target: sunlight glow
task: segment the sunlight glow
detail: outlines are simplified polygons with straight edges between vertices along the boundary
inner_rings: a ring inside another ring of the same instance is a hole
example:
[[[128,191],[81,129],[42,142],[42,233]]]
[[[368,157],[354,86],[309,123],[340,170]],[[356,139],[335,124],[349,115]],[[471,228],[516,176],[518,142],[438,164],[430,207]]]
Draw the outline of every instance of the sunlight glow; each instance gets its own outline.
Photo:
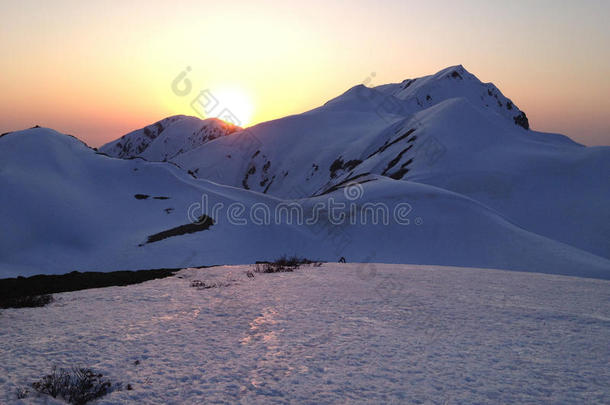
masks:
[[[251,122],[254,110],[252,100],[246,92],[236,87],[219,87],[210,89],[210,92],[218,101],[220,107],[210,112],[209,117],[215,117],[237,125],[243,127],[248,126]]]
[[[492,81],[527,114],[534,129],[561,132],[587,144],[606,144],[610,127],[607,111],[610,107],[607,52],[610,30],[605,20],[610,11],[609,1],[567,2],[556,8],[551,0],[504,2],[467,1],[461,2],[372,1],[332,2],[320,0],[279,2],[271,0],[222,2],[189,0],[177,3],[160,1],[98,2],[21,0],[0,2],[3,23],[0,27],[0,89],[0,133],[41,125],[79,136],[95,147],[175,113],[202,117],[219,116],[221,111],[199,114],[190,106],[200,92],[209,89],[234,114],[244,127],[316,108],[377,72],[369,87],[435,73],[448,66],[461,64],[483,81]],[[185,80],[190,81],[190,92],[172,91],[172,80],[184,72],[179,89],[186,89]],[[521,44],[516,52],[505,52],[508,43]]]

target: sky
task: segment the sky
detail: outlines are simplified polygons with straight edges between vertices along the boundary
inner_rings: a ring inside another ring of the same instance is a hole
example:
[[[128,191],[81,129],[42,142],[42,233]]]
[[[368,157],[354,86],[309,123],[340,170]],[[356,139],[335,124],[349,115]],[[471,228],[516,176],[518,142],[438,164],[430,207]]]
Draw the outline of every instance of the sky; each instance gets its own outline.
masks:
[[[493,82],[527,114],[533,130],[563,133],[586,145],[610,145],[610,25],[606,21],[610,15],[610,1],[413,1],[407,0],[209,1],[205,0],[174,2],[158,1],[0,1],[0,133],[39,125],[77,136],[92,146],[98,146],[128,132],[175,114],[198,115],[191,102],[211,94],[218,109],[206,104],[208,116],[217,114],[226,106],[244,126],[310,110],[369,78],[374,71],[373,86],[435,73],[445,67],[460,64],[484,82]],[[171,84],[183,73],[190,86]]]

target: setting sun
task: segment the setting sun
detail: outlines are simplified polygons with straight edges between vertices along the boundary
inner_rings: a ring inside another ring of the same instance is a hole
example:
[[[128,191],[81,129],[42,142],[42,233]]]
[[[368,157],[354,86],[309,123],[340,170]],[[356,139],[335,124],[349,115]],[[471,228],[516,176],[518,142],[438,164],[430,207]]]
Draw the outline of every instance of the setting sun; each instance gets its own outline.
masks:
[[[166,104],[170,105],[175,114],[182,114],[196,116],[202,119],[211,118],[217,118],[238,126],[245,127],[251,124],[254,110],[253,103],[249,93],[243,90],[240,86],[233,84],[229,85],[223,84],[210,85],[198,81],[198,75],[194,73],[192,66],[188,66],[171,81],[171,96],[166,99]]]
[[[218,101],[218,106],[207,115],[207,117],[214,117],[219,118],[236,125],[244,127],[250,125],[254,109],[251,99],[246,92],[236,87],[219,87],[210,89],[210,94]]]

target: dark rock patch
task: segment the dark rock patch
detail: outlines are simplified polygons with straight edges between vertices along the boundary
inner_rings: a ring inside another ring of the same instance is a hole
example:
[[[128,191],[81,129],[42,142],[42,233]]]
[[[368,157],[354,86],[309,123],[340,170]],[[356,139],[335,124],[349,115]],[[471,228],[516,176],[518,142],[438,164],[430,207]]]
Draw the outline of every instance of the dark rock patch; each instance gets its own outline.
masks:
[[[417,79],[408,79],[406,83],[403,85],[403,89],[406,89],[407,88],[414,83]]]
[[[520,126],[527,130],[529,130],[529,122],[527,117],[525,113],[521,112],[519,115],[513,117],[515,124]]]
[[[462,80],[463,78],[457,71],[453,71],[451,74],[451,77],[455,79],[459,79],[458,78]]]
[[[411,128],[413,129],[410,129],[402,135],[398,137],[394,140],[390,142],[387,141],[380,147],[374,152],[367,156],[367,159],[375,155],[376,154],[384,152],[387,149],[398,142],[406,138],[410,135],[415,131],[415,128]]]
[[[340,156],[332,163],[329,169],[330,173],[330,177],[332,178],[336,177],[336,172],[342,168],[344,163],[342,157]]]
[[[413,147],[413,143],[406,148],[401,151],[395,158],[390,161],[384,170],[383,169],[382,175],[386,175],[387,172],[392,168],[401,160],[403,155]]]
[[[15,299],[22,297],[42,296],[42,295],[95,288],[115,286],[122,286],[140,283],[146,281],[170,276],[180,269],[156,269],[154,270],[120,271],[106,272],[81,272],[75,271],[61,275],[37,275],[29,277],[20,277],[16,278],[0,279],[0,300]]]
[[[202,231],[207,230],[214,224],[214,220],[210,217],[206,215],[202,215],[196,222],[178,226],[152,235],[148,236],[146,244],[157,242],[167,238],[181,235],[194,233]]]

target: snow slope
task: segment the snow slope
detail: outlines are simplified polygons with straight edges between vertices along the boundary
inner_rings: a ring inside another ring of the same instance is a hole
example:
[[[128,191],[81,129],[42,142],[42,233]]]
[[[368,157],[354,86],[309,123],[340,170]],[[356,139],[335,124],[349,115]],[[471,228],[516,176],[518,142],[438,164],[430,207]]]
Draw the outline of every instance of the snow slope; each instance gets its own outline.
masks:
[[[142,404],[248,403],[259,404],[302,403],[389,403],[412,404],[532,403],[607,404],[610,375],[610,285],[608,281],[526,273],[429,266],[366,264],[306,266],[292,273],[258,274],[253,280],[245,276],[246,266],[183,270],[177,276],[136,285],[55,294],[56,301],[45,308],[7,309],[0,312],[0,402],[8,404],[58,403],[33,395],[19,402],[15,389],[28,386],[54,367],[91,367],[114,381],[132,385],[133,390],[114,391],[95,404],[137,403]],[[225,287],[200,290],[189,286],[192,279],[230,284]]]
[[[213,226],[207,232],[213,232],[213,238],[193,239],[194,234],[184,235],[178,244],[164,241],[138,246],[146,242],[148,236],[189,222],[188,207],[206,195],[210,204],[255,201],[266,201],[266,197],[252,196],[244,191],[223,187],[204,181],[197,181],[173,165],[147,162],[141,159],[126,160],[110,158],[97,153],[76,139],[45,128],[38,128],[9,134],[0,139],[0,196],[2,232],[0,236],[0,266],[2,277],[43,273],[63,273],[73,270],[103,270],[159,268],[223,262],[227,254],[211,254],[217,247],[206,247],[204,243],[211,241],[221,246],[231,241],[237,245],[247,246],[248,240],[263,231],[273,239],[275,229],[253,229],[249,234],[239,233],[239,228]],[[290,238],[291,229],[282,229],[285,238]],[[147,195],[146,199],[135,199],[136,194]],[[23,154],[29,156],[26,163],[22,158]]]
[[[291,253],[334,262],[342,255],[353,261],[471,266],[604,278],[610,278],[610,147],[586,148],[562,136],[526,130],[521,111],[493,85],[482,83],[459,65],[424,78],[371,88],[357,86],[317,109],[237,131],[219,121],[176,116],[131,133],[96,152],[74,138],[41,127],[0,136],[0,225],[0,277],[86,270],[137,269],[249,263]],[[148,236],[180,233],[203,213],[212,216],[213,226],[146,244]],[[306,220],[319,216],[313,223],[277,213],[293,204]],[[331,221],[331,203],[342,204],[343,221]],[[262,206],[273,218],[261,224],[253,213]],[[373,216],[389,219],[374,223]],[[388,213],[379,217],[379,205]]]
[[[0,236],[0,270],[3,277],[44,273],[63,273],[75,270],[100,270],[170,268],[223,263],[236,264],[273,259],[285,253],[332,261],[344,256],[353,261],[399,262],[500,268],[605,278],[610,278],[610,261],[527,231],[509,222],[496,212],[467,197],[428,185],[374,176],[348,188],[341,188],[314,198],[290,201],[194,178],[171,164],[133,160],[114,159],[95,152],[76,139],[44,128],[37,128],[10,134],[0,138],[0,197],[2,232]],[[172,237],[153,243],[146,243],[149,236],[187,224],[202,214],[211,215],[216,221],[209,229]],[[255,222],[254,206],[267,206],[272,217],[268,223]],[[301,219],[277,209],[296,202],[302,213]],[[379,215],[375,223],[371,203],[387,206],[387,216]],[[238,204],[243,212],[236,218],[231,205]],[[344,217],[338,223],[331,204]],[[22,158],[24,154],[30,157],[26,163]]]
[[[233,133],[240,128],[214,118],[202,120],[195,117],[176,115],[162,120],[138,130],[129,133],[116,140],[99,147],[99,151],[113,157],[128,158],[141,157],[151,161],[166,161],[184,152],[202,145],[211,140]]]
[[[585,147],[566,141],[564,137],[530,131],[514,130],[509,126],[486,120],[482,114],[476,115],[471,105],[456,100],[438,106],[436,111],[422,119],[428,133],[444,145],[448,151],[431,165],[421,161],[415,160],[406,179],[432,185],[470,197],[503,214],[517,225],[534,232],[610,259],[610,147]],[[471,131],[472,119],[463,117],[475,117],[484,131]]]

